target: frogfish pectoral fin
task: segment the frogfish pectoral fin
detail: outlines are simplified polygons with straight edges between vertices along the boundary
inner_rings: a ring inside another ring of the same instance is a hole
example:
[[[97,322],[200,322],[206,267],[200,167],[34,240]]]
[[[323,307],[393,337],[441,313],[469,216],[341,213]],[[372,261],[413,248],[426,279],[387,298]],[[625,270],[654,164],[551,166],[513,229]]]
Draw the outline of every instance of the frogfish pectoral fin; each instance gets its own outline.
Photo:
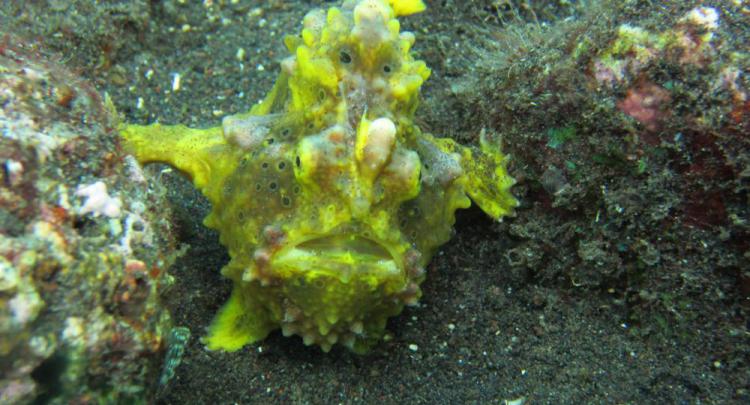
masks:
[[[195,129],[180,125],[162,125],[157,123],[150,125],[124,125],[120,130],[125,143],[126,150],[131,153],[142,163],[159,162],[166,163],[184,172],[190,176],[194,184],[211,199],[213,193],[208,190],[209,186],[217,183],[217,179],[227,175],[233,170],[237,160],[230,157],[234,152],[223,136],[222,128]]]
[[[209,350],[215,350],[236,351],[248,344],[264,339],[278,325],[269,320],[265,309],[253,305],[254,300],[246,300],[241,288],[235,287],[229,299],[220,310],[210,326],[208,335],[202,339]]]
[[[480,148],[462,148],[462,158],[461,165],[464,172],[464,180],[467,194],[484,212],[496,219],[511,214],[513,210],[519,203],[509,190],[516,181],[507,172],[505,165],[507,157],[503,155],[498,146],[491,143],[482,136]]]

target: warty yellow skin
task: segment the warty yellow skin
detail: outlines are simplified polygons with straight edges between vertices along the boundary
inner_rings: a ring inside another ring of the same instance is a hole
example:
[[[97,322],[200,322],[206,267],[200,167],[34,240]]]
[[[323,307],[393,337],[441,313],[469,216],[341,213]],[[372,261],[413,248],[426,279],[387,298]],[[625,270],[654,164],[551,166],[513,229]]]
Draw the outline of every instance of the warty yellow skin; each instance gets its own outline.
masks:
[[[208,348],[233,351],[267,336],[274,329],[301,336],[305,344],[318,344],[325,352],[338,342],[361,354],[384,336],[387,319],[419,299],[425,266],[436,249],[450,238],[455,209],[470,207],[470,197],[493,219],[509,214],[518,203],[508,190],[515,181],[505,171],[505,159],[498,147],[483,139],[479,148],[460,146],[452,140],[422,133],[413,121],[421,86],[431,71],[409,53],[415,35],[401,31],[397,17],[424,10],[424,3],[413,0],[347,0],[339,7],[311,11],[304,19],[302,33],[284,40],[291,54],[282,64],[282,71],[269,95],[249,112],[224,118],[222,126],[198,130],[179,125],[124,125],[121,132],[127,146],[141,163],[166,162],[188,174],[198,189],[211,201],[212,209],[204,224],[219,231],[221,243],[228,248],[232,260],[221,271],[235,283],[232,295],[218,314],[204,340]]]

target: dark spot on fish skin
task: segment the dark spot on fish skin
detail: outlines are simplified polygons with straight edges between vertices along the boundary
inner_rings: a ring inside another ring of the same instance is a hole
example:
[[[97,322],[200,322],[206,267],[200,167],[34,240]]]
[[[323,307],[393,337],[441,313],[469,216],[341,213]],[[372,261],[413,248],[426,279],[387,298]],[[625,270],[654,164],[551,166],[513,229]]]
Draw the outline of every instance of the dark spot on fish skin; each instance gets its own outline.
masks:
[[[342,50],[339,55],[339,60],[340,58],[341,63],[345,64],[349,64],[352,62],[352,58],[350,54],[346,51],[344,51]]]

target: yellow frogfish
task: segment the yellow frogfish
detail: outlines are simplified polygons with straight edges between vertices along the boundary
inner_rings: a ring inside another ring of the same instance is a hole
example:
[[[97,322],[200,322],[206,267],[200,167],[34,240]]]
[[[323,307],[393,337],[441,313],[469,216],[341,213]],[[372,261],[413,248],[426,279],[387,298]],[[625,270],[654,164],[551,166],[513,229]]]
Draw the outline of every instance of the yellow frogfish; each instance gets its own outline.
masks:
[[[203,223],[219,232],[221,243],[228,248],[231,259],[221,273],[233,281],[232,295],[216,316],[204,341],[208,349],[233,351],[264,338],[278,327],[285,336],[300,335],[306,345],[317,344],[326,352],[337,343],[363,354],[384,336],[387,319],[400,313],[405,305],[417,304],[426,266],[436,249],[450,238],[456,209],[469,207],[472,200],[495,220],[510,213],[518,203],[509,191],[515,181],[506,173],[505,158],[497,146],[482,137],[479,147],[464,147],[451,140],[421,132],[414,121],[420,88],[431,72],[422,60],[415,60],[409,51],[416,40],[412,32],[401,32],[397,17],[423,11],[422,0],[346,0],[338,7],[312,10],[305,16],[301,34],[284,38],[290,54],[281,64],[281,71],[270,94],[246,113],[225,117],[220,127],[194,129],[179,125],[123,125],[121,131],[126,146],[141,163],[164,162],[186,173],[213,206]]]

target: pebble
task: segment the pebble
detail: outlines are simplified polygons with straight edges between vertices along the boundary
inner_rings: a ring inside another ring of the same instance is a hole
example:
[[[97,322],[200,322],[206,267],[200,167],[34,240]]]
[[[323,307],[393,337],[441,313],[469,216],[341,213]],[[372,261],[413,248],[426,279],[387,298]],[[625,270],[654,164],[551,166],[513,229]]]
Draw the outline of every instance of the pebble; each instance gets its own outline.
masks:
[[[244,61],[246,56],[246,52],[244,48],[238,48],[236,52],[235,56],[238,61]]]
[[[173,76],[172,87],[172,91],[175,92],[179,91],[181,86],[181,77],[179,73],[174,73]]]

